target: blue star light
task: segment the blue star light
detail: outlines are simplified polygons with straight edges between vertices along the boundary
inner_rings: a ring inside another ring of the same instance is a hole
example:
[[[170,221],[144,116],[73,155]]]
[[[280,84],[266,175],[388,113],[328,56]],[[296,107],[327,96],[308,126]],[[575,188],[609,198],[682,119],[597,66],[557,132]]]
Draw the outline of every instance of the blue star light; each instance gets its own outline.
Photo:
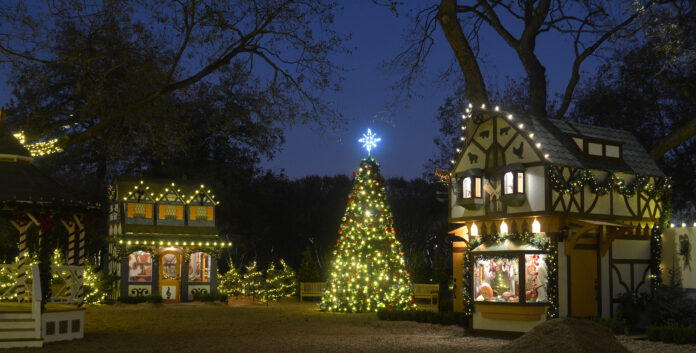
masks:
[[[368,156],[370,155],[371,149],[377,146],[377,142],[381,142],[381,138],[376,138],[376,134],[373,134],[369,128],[368,127],[367,133],[363,134],[363,138],[359,139],[359,142],[363,143],[362,147],[366,149],[368,152]]]

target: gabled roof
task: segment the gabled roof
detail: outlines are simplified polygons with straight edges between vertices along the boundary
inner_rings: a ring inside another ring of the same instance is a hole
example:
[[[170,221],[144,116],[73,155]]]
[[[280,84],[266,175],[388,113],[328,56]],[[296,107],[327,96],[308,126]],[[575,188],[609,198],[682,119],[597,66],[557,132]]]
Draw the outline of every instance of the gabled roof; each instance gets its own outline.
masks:
[[[174,190],[187,204],[194,195],[203,194],[205,200],[216,204],[212,190],[201,181],[177,180],[158,178],[124,176],[117,178],[115,183],[117,192],[114,196],[119,201],[128,196],[128,193],[138,187],[147,188],[146,192],[153,198],[155,202],[160,201],[160,195],[166,195],[169,190]]]
[[[632,133],[627,131],[545,118],[538,118],[527,115],[512,115],[501,112],[487,112],[509,122],[514,128],[523,132],[526,137],[533,133],[533,143],[541,143],[540,153],[548,156],[547,160],[550,164],[581,168],[623,172],[640,175],[656,176],[663,177],[664,174]],[[578,147],[572,139],[573,136],[593,138],[609,141],[613,141],[622,144],[622,160],[611,160],[599,158],[587,158]],[[523,129],[519,128],[519,124],[523,124]]]

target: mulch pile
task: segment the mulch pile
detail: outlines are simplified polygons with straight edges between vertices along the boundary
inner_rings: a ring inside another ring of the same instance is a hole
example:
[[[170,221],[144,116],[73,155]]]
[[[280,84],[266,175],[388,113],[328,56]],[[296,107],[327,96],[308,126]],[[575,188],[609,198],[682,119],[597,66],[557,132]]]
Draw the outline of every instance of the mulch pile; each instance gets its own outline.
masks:
[[[550,352],[569,353],[600,352],[629,352],[617,339],[609,329],[589,320],[565,319],[553,319],[540,324],[527,333],[502,347],[499,351],[507,353],[514,352],[528,353]]]

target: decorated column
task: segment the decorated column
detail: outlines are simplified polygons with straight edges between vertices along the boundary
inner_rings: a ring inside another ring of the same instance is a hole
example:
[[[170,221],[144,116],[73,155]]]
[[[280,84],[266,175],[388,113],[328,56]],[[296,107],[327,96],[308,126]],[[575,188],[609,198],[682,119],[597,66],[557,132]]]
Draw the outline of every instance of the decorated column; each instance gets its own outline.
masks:
[[[348,200],[347,208],[338,231],[340,237],[335,247],[329,280],[324,291],[321,304],[322,309],[329,311],[360,312],[375,311],[382,308],[395,309],[406,309],[414,307],[412,285],[405,267],[404,254],[397,239],[390,210],[386,202],[386,194],[384,180],[380,174],[379,165],[373,157],[362,159],[358,172],[354,173],[354,186]],[[369,153],[379,140],[369,131],[361,140]]]

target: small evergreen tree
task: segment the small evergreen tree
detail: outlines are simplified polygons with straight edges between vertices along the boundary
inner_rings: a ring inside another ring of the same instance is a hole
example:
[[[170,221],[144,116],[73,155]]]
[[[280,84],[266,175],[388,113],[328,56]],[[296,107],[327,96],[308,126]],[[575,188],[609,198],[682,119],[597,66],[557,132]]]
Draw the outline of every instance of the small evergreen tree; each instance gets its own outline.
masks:
[[[297,277],[294,270],[282,259],[280,261],[282,268],[280,276],[281,291],[283,297],[293,296],[296,292],[297,286]]]
[[[250,265],[246,266],[246,272],[243,277],[244,285],[242,294],[254,298],[260,297],[264,293],[262,293],[264,282],[263,273],[257,269],[257,262],[254,260]]]
[[[220,280],[218,289],[222,292],[230,296],[240,296],[244,292],[243,283],[243,279],[236,267],[230,262],[230,268],[227,272],[222,275],[217,276]]]

